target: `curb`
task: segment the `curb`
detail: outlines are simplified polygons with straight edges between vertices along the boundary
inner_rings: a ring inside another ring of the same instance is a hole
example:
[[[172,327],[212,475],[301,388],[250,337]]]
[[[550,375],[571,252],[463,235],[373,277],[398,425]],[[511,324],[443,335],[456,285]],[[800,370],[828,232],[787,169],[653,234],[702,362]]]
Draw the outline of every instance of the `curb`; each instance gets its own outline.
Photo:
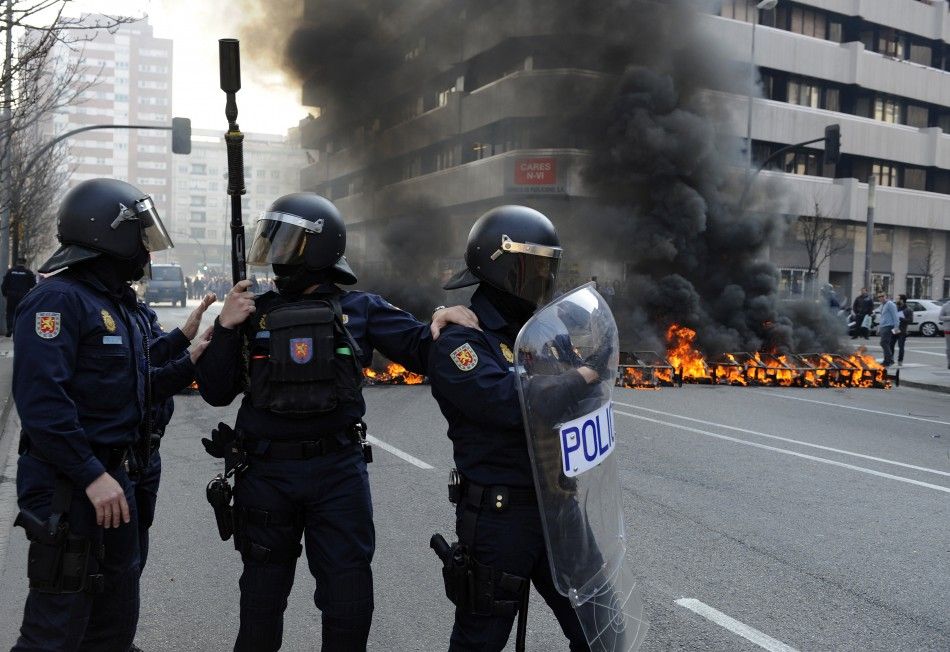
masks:
[[[900,387],[906,387],[920,389],[940,393],[950,394],[950,386],[936,384],[916,381],[910,381],[901,379],[900,383]]]

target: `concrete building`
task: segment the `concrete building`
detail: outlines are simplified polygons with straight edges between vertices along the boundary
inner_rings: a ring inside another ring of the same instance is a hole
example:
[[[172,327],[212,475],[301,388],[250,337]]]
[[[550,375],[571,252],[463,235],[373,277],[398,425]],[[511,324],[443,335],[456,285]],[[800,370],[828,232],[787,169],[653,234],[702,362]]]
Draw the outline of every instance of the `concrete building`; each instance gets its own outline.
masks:
[[[173,40],[156,38],[147,19],[120,26],[113,34],[103,30],[96,31],[94,39],[73,47],[57,44],[53,55],[73,62],[82,61],[87,72],[77,83],[97,82],[82,93],[79,102],[58,111],[53,117],[52,131],[57,134],[81,127],[98,124],[131,124],[171,126]],[[70,166],[74,168],[67,187],[95,177],[113,177],[126,180],[152,196],[161,214],[167,214],[172,204],[172,160],[170,131],[95,130],[67,139]],[[84,23],[95,24],[96,16],[84,16]]]
[[[186,275],[192,276],[205,267],[212,273],[230,274],[231,241],[230,230],[230,199],[227,194],[227,156],[222,130],[194,129],[192,137],[192,152],[189,157],[176,157],[173,173],[174,191],[174,208],[168,211],[165,219],[176,245],[174,249],[158,254],[157,259],[181,263]],[[248,235],[247,242],[249,248],[256,218],[273,200],[282,195],[300,190],[300,170],[306,163],[306,154],[298,147],[295,129],[290,136],[246,133],[244,141],[245,182],[247,193],[243,198],[242,218]]]
[[[757,0],[725,0],[703,19],[735,62],[750,62],[752,21],[757,19],[755,57],[762,95],[754,100],[752,112],[753,156],[758,163],[781,147],[822,136],[828,124],[842,125],[842,157],[837,169],[821,166],[821,146],[791,153],[762,175],[784,177],[791,191],[790,218],[817,213],[834,221],[834,253],[810,276],[800,230],[791,228],[787,242],[766,253],[781,270],[781,292],[790,296],[830,280],[844,297],[854,297],[863,280],[868,177],[875,174],[878,185],[872,264],[875,287],[917,296],[950,296],[950,7],[947,0],[781,0],[774,11],[756,11]],[[454,3],[431,0],[422,20],[408,18],[406,9],[396,8],[386,20],[402,48],[403,62],[384,86],[398,91],[375,95],[370,109],[346,116],[312,84],[303,85],[304,104],[321,107],[321,116],[300,122],[302,143],[317,159],[301,171],[302,188],[331,196],[351,222],[350,252],[364,268],[380,255],[372,239],[364,237],[370,226],[425,210],[457,230],[464,230],[481,211],[500,203],[525,202],[561,220],[581,219],[591,207],[579,175],[585,159],[584,146],[557,128],[555,120],[602,86],[604,77],[593,62],[558,59],[543,12],[520,11],[522,2],[484,2]],[[595,274],[615,278],[624,271],[595,261],[573,262],[568,257],[561,276],[578,281]],[[748,97],[724,95],[721,99],[732,107],[733,122],[725,128],[745,138]],[[458,265],[456,260],[435,260],[435,274]],[[317,12],[319,3],[306,0],[304,13]],[[505,20],[504,34],[492,27]]]

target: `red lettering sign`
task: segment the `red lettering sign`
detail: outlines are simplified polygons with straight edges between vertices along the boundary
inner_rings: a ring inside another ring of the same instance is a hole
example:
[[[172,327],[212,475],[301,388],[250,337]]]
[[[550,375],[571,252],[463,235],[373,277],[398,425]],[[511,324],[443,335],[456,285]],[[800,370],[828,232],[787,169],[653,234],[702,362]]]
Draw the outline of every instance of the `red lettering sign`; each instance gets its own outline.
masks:
[[[515,163],[515,185],[556,185],[557,181],[557,160],[553,157],[544,157],[540,158],[529,158],[517,159]]]

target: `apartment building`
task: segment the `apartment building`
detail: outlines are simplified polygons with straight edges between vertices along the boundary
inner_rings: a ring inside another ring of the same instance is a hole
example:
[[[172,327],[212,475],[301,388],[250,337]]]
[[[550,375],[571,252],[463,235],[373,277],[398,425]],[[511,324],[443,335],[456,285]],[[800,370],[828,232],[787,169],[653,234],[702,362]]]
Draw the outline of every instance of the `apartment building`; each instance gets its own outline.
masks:
[[[194,129],[192,136],[192,151],[190,157],[176,157],[173,171],[174,205],[165,219],[176,245],[174,249],[156,255],[159,260],[180,263],[189,277],[206,269],[208,273],[230,274],[231,247],[230,222],[230,198],[227,194],[227,156],[222,130]],[[245,133],[244,145],[245,181],[247,193],[242,199],[242,218],[248,235],[247,242],[249,248],[256,219],[274,199],[284,194],[300,191],[300,170],[306,163],[306,154],[299,147],[295,129],[288,135]]]
[[[95,31],[93,39],[81,43],[82,34],[77,34],[77,44],[71,47],[61,44],[56,45],[54,56],[74,64],[81,62],[85,72],[77,82],[84,85],[97,82],[82,92],[78,102],[55,112],[50,131],[59,134],[73,129],[100,124],[128,124],[170,126],[172,114],[173,44],[171,39],[156,38],[146,19],[122,25],[113,33],[103,30]],[[170,132],[143,130],[96,130],[80,134],[67,140],[69,165],[73,170],[68,187],[90,178],[113,177],[128,181],[153,197],[160,212],[167,213],[172,204],[172,160]],[[83,16],[84,22],[95,24],[96,16]]]
[[[821,145],[791,152],[761,174],[784,179],[790,195],[789,218],[817,214],[835,221],[833,253],[809,279],[801,232],[793,225],[784,243],[764,253],[780,268],[782,294],[795,295],[829,281],[847,298],[855,295],[863,280],[868,179],[873,174],[878,182],[872,260],[874,287],[917,296],[950,296],[950,7],[948,0],[780,0],[773,11],[757,11],[757,0],[726,0],[703,5],[711,9],[701,20],[736,65],[751,64],[753,20],[758,88],[752,107],[753,158],[756,165],[783,146],[821,137],[827,124],[841,124],[843,156],[835,168],[821,166]],[[454,229],[459,241],[475,216],[500,203],[528,202],[561,224],[597,210],[579,175],[586,159],[585,144],[561,127],[565,115],[604,85],[604,72],[575,52],[568,61],[544,10],[531,11],[525,2],[445,2],[430,0],[419,15],[397,7],[386,18],[403,56],[366,110],[346,116],[313,82],[303,84],[304,104],[320,107],[321,115],[300,123],[303,146],[316,154],[300,175],[303,187],[332,197],[350,221],[352,257],[370,265],[383,254],[369,234],[375,226],[413,214],[430,214],[440,228]],[[561,274],[578,281],[593,275],[617,279],[625,269],[592,260],[568,260]],[[748,95],[722,95],[733,121],[724,127],[738,138],[745,138]],[[317,13],[319,2],[306,0],[305,13]],[[458,260],[435,260],[437,268],[451,268]]]

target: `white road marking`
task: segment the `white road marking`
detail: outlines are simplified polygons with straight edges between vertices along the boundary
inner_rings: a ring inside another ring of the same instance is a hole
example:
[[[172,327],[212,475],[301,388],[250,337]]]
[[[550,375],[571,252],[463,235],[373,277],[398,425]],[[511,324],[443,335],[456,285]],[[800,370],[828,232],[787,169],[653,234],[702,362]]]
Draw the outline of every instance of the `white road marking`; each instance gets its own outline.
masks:
[[[728,441],[805,459],[835,466],[905,483],[932,489],[950,494],[950,487],[942,486],[890,474],[825,458],[819,457],[745,440],[687,426],[621,411],[615,409],[614,413],[638,419]]]
[[[760,647],[771,652],[798,652],[797,650],[776,639],[769,636],[715,609],[696,599],[690,598],[682,598],[676,601],[676,604],[685,608],[730,631]]]
[[[395,447],[372,436],[366,436],[368,442],[383,449],[400,458],[424,470],[430,470],[435,467]]]
[[[811,443],[756,431],[693,418],[634,405],[614,401],[614,405],[620,405],[661,415],[685,420],[709,426],[717,427],[776,440],[861,458],[883,463],[950,477],[950,472],[942,471],[886,459],[836,448]]]
[[[772,391],[754,389],[753,392],[769,396],[775,398],[779,398],[829,406],[837,408],[859,411],[890,417],[907,419],[942,425],[950,425],[949,421],[943,421],[910,415],[897,414],[889,412],[858,407],[829,402],[803,398]]]

